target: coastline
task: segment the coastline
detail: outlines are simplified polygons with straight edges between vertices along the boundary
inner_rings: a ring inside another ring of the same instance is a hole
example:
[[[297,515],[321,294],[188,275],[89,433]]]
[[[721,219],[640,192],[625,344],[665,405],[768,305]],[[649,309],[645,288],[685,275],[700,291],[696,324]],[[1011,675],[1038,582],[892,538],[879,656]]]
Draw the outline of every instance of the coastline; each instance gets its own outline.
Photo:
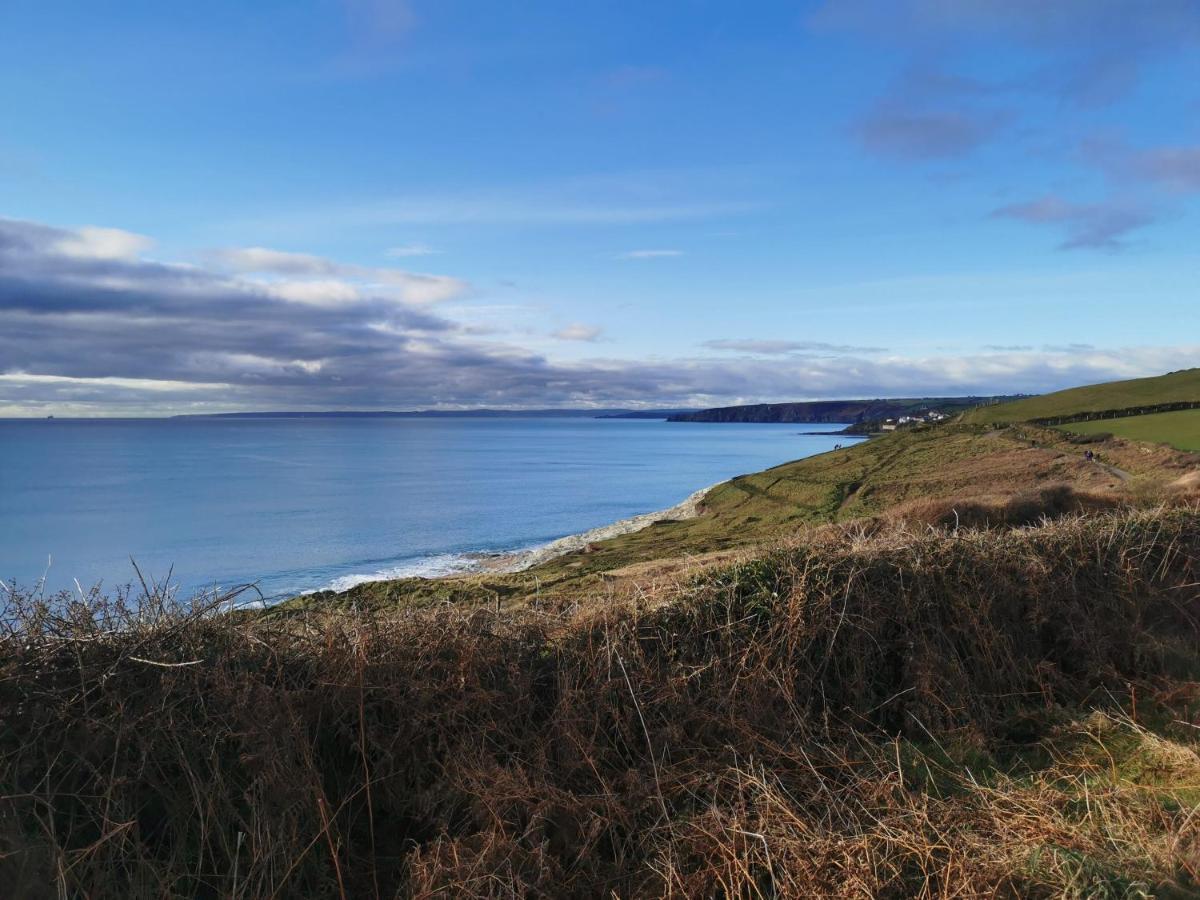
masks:
[[[339,594],[349,591],[362,584],[413,578],[436,580],[477,575],[500,575],[520,572],[569,553],[584,549],[591,543],[636,532],[662,520],[684,520],[694,518],[702,513],[704,497],[722,482],[718,482],[694,492],[679,503],[667,508],[640,514],[527,548],[507,551],[445,554],[367,575],[346,575],[335,579],[326,587],[301,593],[306,595],[328,591]]]
[[[718,484],[713,484],[694,492],[674,506],[633,516],[578,533],[568,535],[529,549],[497,554],[480,555],[473,571],[455,574],[507,574],[523,571],[569,553],[584,549],[591,543],[639,531],[657,522],[665,520],[685,520],[697,517],[703,511],[703,499]]]
[[[466,553],[456,556],[438,557],[439,560],[452,559],[441,571],[407,575],[395,574],[390,577],[366,578],[356,581],[355,585],[372,581],[396,580],[404,577],[421,578],[433,580],[479,575],[498,575],[518,573],[570,553],[586,549],[589,544],[636,532],[662,520],[686,520],[698,517],[703,511],[703,502],[708,493],[724,482],[717,482],[692,493],[679,503],[667,508],[640,514],[581,532],[567,535],[546,543],[523,549],[507,551]],[[859,441],[868,440],[875,435],[854,435],[837,432],[800,432],[805,435],[846,437]],[[339,593],[351,588],[335,588]]]
[[[340,595],[362,584],[409,579],[439,580],[477,575],[501,575],[518,573],[570,553],[586,549],[589,544],[637,532],[661,520],[686,520],[698,517],[703,512],[703,501],[709,492],[724,482],[717,482],[691,493],[682,501],[670,507],[639,514],[577,533],[569,534],[545,543],[519,549],[496,551],[472,551],[442,554],[421,559],[369,574],[344,575],[334,579],[326,587],[304,592],[308,594],[330,591]],[[837,432],[798,432],[803,436],[844,437],[856,442],[868,440],[875,435],[849,435]]]

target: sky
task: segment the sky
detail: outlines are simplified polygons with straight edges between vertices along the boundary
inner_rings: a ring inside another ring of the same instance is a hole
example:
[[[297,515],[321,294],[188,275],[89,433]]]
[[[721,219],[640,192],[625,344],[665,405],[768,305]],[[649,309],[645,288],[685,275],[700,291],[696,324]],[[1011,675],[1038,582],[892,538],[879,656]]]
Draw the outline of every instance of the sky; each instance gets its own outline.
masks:
[[[141,415],[250,410],[707,406],[801,399],[1033,392],[1200,365],[1200,2],[1183,0],[821,0],[811,2],[387,0],[211,0],[205,3],[6,0],[0,10],[0,416]]]

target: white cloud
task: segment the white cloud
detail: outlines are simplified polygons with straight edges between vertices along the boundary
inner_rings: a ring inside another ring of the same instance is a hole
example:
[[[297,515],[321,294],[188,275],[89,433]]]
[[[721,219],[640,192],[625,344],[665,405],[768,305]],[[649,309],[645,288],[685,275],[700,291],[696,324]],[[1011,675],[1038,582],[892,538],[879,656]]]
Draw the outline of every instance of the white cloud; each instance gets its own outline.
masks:
[[[599,339],[603,331],[599,326],[589,325],[581,323],[573,323],[553,332],[552,336],[560,340],[584,342],[593,342]]]
[[[741,214],[757,208],[757,204],[739,203],[637,203],[617,204],[586,201],[571,203],[481,197],[477,199],[417,199],[370,207],[334,211],[328,215],[349,223],[382,225],[467,224],[475,225],[572,226],[615,225],[699,219]]]
[[[104,260],[133,259],[153,245],[153,241],[147,237],[120,229],[85,226],[65,234],[54,246],[55,251],[63,255],[80,259],[97,259]]]
[[[347,228],[401,226],[413,233],[426,226],[463,225],[490,227],[600,227],[632,224],[719,219],[743,215],[763,208],[770,203],[761,196],[767,185],[747,167],[685,167],[571,176],[505,186],[479,186],[442,194],[410,194],[308,209],[296,208],[236,224],[242,228],[269,229],[273,234],[320,235]]]
[[[244,275],[287,276],[287,281],[266,280],[261,282],[272,295],[288,300],[324,305],[346,303],[372,295],[378,295],[417,305],[431,304],[460,297],[468,291],[466,283],[454,277],[410,272],[396,268],[370,267],[342,263],[315,255],[275,250],[262,247],[224,248],[209,255],[218,265]]]
[[[619,254],[617,258],[621,259],[638,260],[679,257],[684,255],[684,251],[673,249],[641,249],[626,252]]]
[[[213,258],[226,267],[238,272],[247,273],[274,273],[290,275],[323,275],[334,274],[342,267],[329,260],[313,255],[280,251],[262,247],[248,247],[246,248],[227,248],[216,251],[212,254]]]
[[[23,386],[50,385],[60,388],[81,387],[95,387],[120,388],[138,391],[157,392],[192,391],[208,391],[233,387],[227,384],[214,382],[194,382],[169,379],[131,378],[116,376],[88,377],[77,377],[46,374],[34,374],[18,371],[0,374],[0,383],[19,387]]]
[[[268,294],[286,301],[324,307],[332,307],[346,305],[360,300],[361,295],[354,286],[345,282],[331,279],[308,281],[279,281],[263,285]]]
[[[464,282],[453,277],[404,272],[384,269],[362,270],[360,274],[367,279],[369,285],[384,290],[388,287],[395,289],[398,297],[408,303],[421,304],[432,304],[461,297],[469,290]]]
[[[206,364],[218,367],[226,367],[240,373],[286,373],[290,371],[301,372],[311,375],[321,372],[325,364],[324,359],[280,359],[259,354],[244,352],[229,353],[216,352],[205,354],[199,354],[196,358]]]
[[[397,258],[418,257],[438,254],[442,251],[435,249],[424,243],[412,243],[391,248],[386,251],[386,255]]]

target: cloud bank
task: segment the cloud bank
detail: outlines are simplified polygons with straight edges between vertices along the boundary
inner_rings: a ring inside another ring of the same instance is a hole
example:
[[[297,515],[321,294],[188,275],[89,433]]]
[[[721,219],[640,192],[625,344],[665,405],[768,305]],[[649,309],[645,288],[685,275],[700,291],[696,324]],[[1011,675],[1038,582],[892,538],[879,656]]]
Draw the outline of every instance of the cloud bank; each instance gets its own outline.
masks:
[[[0,415],[132,415],[255,409],[404,409],[434,407],[674,406],[831,397],[1038,391],[1105,379],[1146,375],[1194,364],[1200,347],[999,349],[978,355],[906,357],[875,348],[815,341],[713,339],[705,349],[731,355],[642,360],[599,357],[578,361],[557,361],[514,344],[480,339],[479,331],[438,313],[430,298],[468,293],[470,286],[455,278],[356,267],[318,257],[259,248],[220,251],[206,267],[147,259],[149,239],[111,229],[69,229],[0,218]],[[562,340],[589,342],[601,336],[600,326],[574,324],[558,332]]]
[[[1124,249],[1128,234],[1154,222],[1154,215],[1143,208],[1114,202],[1091,204],[1073,203],[1054,195],[1049,195],[1036,200],[1004,206],[993,211],[993,217],[1012,219],[1029,223],[1060,226],[1066,230],[1066,236],[1060,245],[1060,249],[1092,248],[1112,251]]]

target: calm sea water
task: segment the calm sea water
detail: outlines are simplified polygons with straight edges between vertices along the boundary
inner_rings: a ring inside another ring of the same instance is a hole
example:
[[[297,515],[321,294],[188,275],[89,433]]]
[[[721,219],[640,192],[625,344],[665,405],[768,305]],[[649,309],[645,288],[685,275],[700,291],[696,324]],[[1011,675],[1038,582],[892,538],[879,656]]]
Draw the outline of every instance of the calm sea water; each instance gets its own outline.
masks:
[[[91,584],[124,585],[135,578],[130,559],[158,579],[174,566],[174,581],[184,593],[254,581],[270,597],[376,578],[451,572],[464,566],[466,553],[524,548],[626,517],[671,506],[695,490],[730,477],[824,451],[847,438],[815,434],[838,426],[706,424],[580,418],[546,419],[513,417],[497,419],[0,420],[0,578],[29,587],[44,576],[51,590]]]

